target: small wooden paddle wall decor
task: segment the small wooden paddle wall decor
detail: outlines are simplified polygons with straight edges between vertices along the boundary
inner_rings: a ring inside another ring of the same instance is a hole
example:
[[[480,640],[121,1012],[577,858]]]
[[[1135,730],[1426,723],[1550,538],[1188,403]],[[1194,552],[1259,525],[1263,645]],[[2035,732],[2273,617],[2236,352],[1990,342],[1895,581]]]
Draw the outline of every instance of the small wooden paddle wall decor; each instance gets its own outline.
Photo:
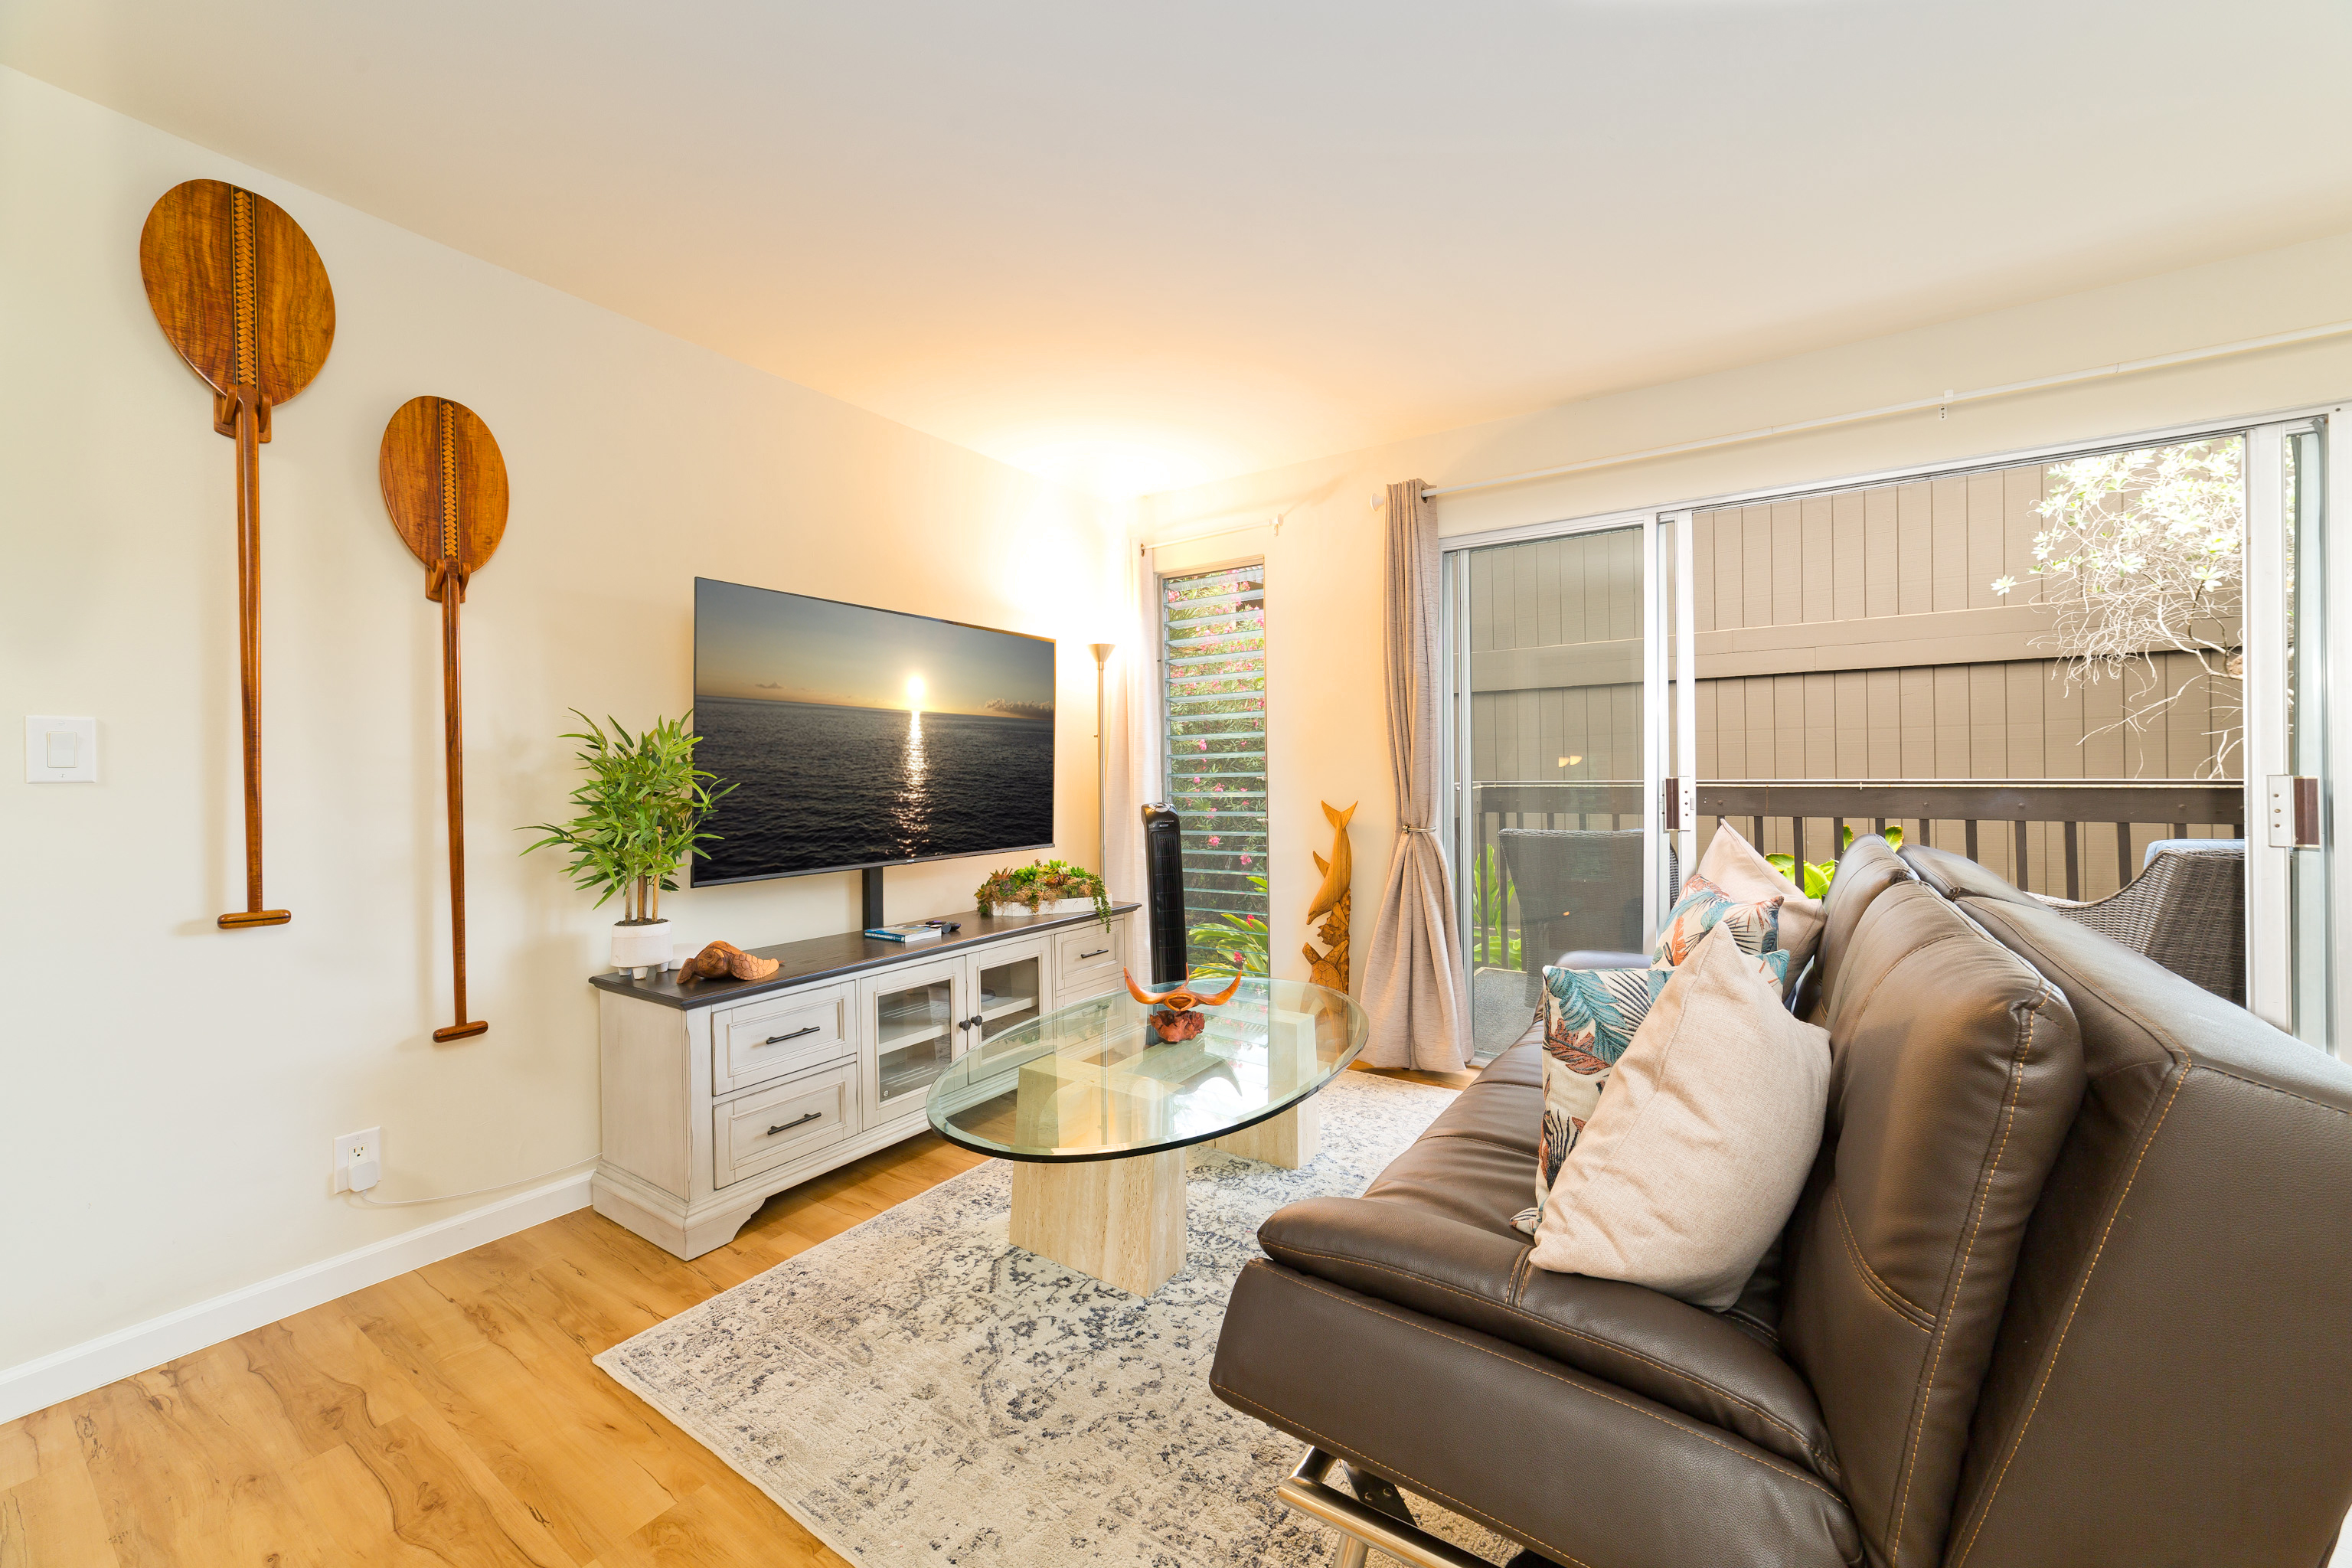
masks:
[[[425,596],[441,605],[447,819],[456,1022],[434,1032],[434,1039],[444,1042],[482,1033],[488,1022],[467,1020],[462,754],[460,607],[471,575],[488,562],[502,538],[509,510],[508,479],[502,455],[488,426],[465,405],[426,395],[411,399],[394,414],[382,438],[379,468],[383,496],[394,529],[425,567]]]
[[[287,923],[289,910],[264,909],[261,772],[258,444],[270,441],[272,408],[298,395],[315,377],[329,353],[335,329],[334,300],[323,264],[308,237],[282,209],[254,193],[211,179],[177,184],[155,203],[142,228],[140,249],[142,277],[152,308],[167,339],[213,391],[215,428],[235,439],[247,894],[247,910],[219,916],[219,926],[231,930]]]

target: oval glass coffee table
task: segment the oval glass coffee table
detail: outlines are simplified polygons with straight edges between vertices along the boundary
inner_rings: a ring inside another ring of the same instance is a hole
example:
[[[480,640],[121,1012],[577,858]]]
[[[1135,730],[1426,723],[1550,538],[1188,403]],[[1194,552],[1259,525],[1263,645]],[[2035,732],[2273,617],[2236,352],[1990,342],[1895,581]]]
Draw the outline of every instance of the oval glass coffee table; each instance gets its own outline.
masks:
[[[1010,1237],[1013,1244],[1138,1295],[1149,1295],[1181,1268],[1186,1249],[1183,1148],[1198,1143],[1294,1169],[1315,1157],[1318,1130],[1313,1096],[1360,1053],[1368,1032],[1363,1012],[1343,994],[1307,983],[1248,977],[1229,1003],[1203,1010],[1206,1026],[1194,1038],[1163,1043],[1147,1021],[1155,1010],[1119,992],[1066,1007],[973,1046],[933,1083],[926,1104],[929,1121],[948,1141],[1013,1163]]]

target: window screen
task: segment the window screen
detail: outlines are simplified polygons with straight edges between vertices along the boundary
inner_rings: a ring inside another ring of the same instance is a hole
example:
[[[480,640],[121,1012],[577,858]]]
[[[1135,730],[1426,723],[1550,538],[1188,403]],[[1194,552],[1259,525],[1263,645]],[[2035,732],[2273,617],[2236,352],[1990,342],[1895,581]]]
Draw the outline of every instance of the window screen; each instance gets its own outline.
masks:
[[[1186,900],[1190,922],[1187,963],[1193,972],[1269,973],[1266,837],[1265,593],[1263,563],[1160,579],[1167,798],[1182,818]]]

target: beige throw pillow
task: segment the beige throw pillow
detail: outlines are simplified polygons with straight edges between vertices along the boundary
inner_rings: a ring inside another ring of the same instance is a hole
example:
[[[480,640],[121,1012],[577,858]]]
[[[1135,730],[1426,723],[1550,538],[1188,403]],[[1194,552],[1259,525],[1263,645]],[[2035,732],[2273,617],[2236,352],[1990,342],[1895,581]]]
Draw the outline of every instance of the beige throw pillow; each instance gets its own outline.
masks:
[[[1828,1033],[1790,1016],[1773,985],[1725,928],[1711,931],[1651,1005],[1559,1171],[1537,1229],[1532,1262],[1548,1270],[1630,1281],[1716,1310],[1728,1308],[1793,1210],[1822,1137],[1830,1073]]]
[[[1758,902],[1780,897],[1777,945],[1789,953],[1789,984],[1793,985],[1817,944],[1826,919],[1822,901],[1806,897],[1799,885],[1791,881],[1727,823],[1720,822],[1696,869],[1696,877],[1715,885],[1735,902]]]

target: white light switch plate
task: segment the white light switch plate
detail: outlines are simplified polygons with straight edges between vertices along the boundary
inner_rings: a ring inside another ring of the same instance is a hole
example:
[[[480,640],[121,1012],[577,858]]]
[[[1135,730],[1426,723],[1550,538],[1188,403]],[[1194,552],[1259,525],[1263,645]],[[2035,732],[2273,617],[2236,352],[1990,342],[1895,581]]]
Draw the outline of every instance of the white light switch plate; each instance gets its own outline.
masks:
[[[26,780],[30,783],[97,782],[97,721],[94,718],[44,715],[26,715],[25,741]]]

